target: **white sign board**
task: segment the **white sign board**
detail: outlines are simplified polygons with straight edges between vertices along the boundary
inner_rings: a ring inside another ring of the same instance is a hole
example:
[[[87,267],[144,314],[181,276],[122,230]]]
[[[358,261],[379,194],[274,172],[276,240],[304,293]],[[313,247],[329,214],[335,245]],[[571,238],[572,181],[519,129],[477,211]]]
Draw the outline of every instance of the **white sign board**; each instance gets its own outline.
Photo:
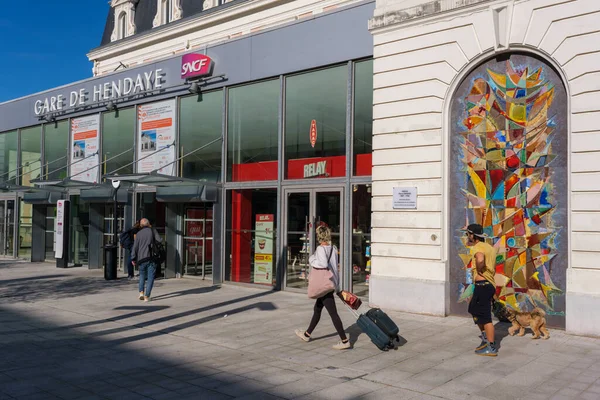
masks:
[[[417,187],[393,187],[393,209],[417,209]]]
[[[99,148],[99,130],[100,124],[98,115],[84,117],[71,119],[71,125],[72,147],[70,154],[70,176],[75,180],[93,183],[97,183],[98,179],[98,171],[99,157],[96,153]]]
[[[174,140],[175,142],[175,113],[177,108],[175,99],[161,102],[138,106],[138,137],[137,152],[138,162],[137,173],[147,173],[156,170],[161,174],[174,176],[176,169]]]
[[[59,200],[57,203],[56,226],[55,237],[55,258],[60,259],[63,257],[63,247],[64,238],[65,234],[64,225],[65,208],[67,203],[66,200]]]

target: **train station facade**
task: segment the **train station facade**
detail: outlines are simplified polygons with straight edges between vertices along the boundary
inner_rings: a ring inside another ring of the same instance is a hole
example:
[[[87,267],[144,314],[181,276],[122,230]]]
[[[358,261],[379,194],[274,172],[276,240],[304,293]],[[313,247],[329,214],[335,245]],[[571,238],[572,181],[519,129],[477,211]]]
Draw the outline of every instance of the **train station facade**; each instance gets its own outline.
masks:
[[[588,317],[599,301],[600,203],[600,137],[594,124],[600,105],[595,68],[598,52],[593,25],[600,5],[584,0],[566,3],[553,0],[489,1],[253,1],[204,2],[202,10],[183,1],[113,0],[101,46],[89,52],[94,78],[0,104],[1,250],[4,256],[53,261],[55,253],[56,200],[68,200],[68,255],[70,264],[103,268],[102,246],[111,241],[114,215],[112,180],[119,180],[117,215],[119,230],[147,216],[167,241],[166,277],[199,276],[212,282],[254,285],[292,291],[307,290],[308,256],[315,245],[314,228],[320,224],[330,225],[339,252],[343,286],[368,299],[373,306],[436,315],[464,314],[471,289],[464,278],[469,259],[462,229],[469,223],[479,223],[498,252],[496,280],[498,298],[514,309],[545,308],[550,324],[578,334],[600,334],[600,318]]]

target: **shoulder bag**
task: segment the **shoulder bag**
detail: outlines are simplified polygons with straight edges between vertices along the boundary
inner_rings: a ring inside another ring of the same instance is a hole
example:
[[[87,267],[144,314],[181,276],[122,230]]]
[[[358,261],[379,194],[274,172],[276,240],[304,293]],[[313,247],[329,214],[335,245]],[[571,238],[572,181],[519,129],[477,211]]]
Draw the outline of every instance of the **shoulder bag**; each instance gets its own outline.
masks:
[[[315,268],[311,266],[311,268],[308,279],[308,297],[312,299],[316,299],[336,290],[333,273],[330,269],[329,263],[334,250],[333,245],[327,261],[327,268]]]

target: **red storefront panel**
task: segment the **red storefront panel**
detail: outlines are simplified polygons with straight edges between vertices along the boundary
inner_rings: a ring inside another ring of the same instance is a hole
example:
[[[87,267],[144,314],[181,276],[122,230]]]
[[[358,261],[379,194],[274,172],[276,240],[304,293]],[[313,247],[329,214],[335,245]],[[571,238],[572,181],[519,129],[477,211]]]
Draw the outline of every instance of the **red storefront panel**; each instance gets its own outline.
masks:
[[[277,180],[277,169],[278,161],[267,161],[263,162],[240,164],[234,164],[232,167],[232,182],[256,181]]]
[[[288,161],[287,179],[300,179],[342,177],[346,175],[346,156],[334,156],[332,157],[319,157],[289,160]],[[254,181],[277,180],[277,161],[264,162],[241,164],[235,164],[232,168],[232,181],[237,182]],[[370,176],[372,172],[372,153],[356,155],[355,164],[356,176]]]
[[[366,154],[357,154],[355,161],[355,176],[372,176],[372,153],[368,153]]]

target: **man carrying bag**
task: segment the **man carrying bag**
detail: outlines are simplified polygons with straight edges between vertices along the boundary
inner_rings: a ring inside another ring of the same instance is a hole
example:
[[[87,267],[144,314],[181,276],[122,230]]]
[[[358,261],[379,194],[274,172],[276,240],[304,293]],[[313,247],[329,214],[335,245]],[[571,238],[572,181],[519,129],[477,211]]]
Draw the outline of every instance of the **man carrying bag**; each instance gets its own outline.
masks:
[[[151,292],[153,287],[156,269],[157,259],[154,249],[157,242],[161,243],[161,238],[155,230],[151,228],[148,219],[144,218],[140,221],[141,228],[136,236],[132,250],[131,256],[133,263],[138,265],[139,269],[139,299],[146,302],[150,301]]]

